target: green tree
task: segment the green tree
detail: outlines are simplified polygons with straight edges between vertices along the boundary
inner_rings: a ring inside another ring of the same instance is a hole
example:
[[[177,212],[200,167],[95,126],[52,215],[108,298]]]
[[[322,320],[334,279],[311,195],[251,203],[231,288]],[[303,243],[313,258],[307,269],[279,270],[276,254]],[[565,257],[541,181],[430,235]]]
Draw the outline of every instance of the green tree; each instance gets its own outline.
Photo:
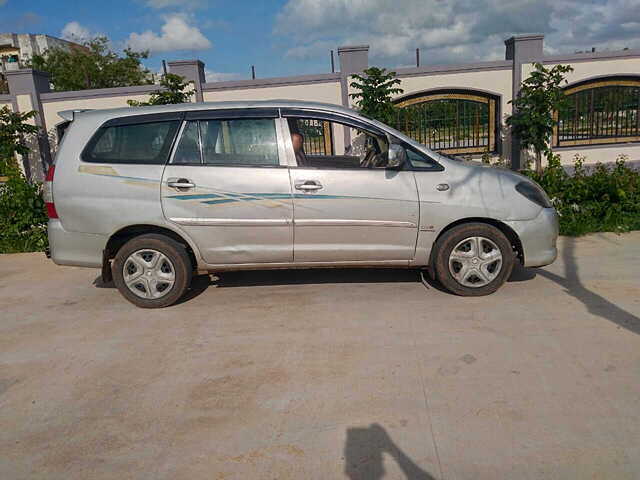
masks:
[[[47,219],[41,194],[41,186],[36,183],[31,183],[25,178],[16,162],[16,154],[26,155],[30,152],[26,140],[39,132],[37,127],[26,122],[36,115],[34,111],[23,113],[13,112],[4,106],[0,111],[0,176],[9,178],[3,179],[3,184],[0,188],[0,253],[41,250],[45,248],[47,243],[46,226]]]
[[[17,167],[16,162],[16,154],[25,155],[29,153],[29,149],[25,140],[28,136],[38,134],[38,127],[26,122],[36,116],[36,112],[32,111],[23,113],[18,112],[14,112],[6,106],[0,110],[0,176],[4,176],[14,172]]]
[[[133,100],[128,100],[127,103],[131,106],[139,106],[160,105],[184,103],[188,103],[195,90],[186,90],[189,84],[184,77],[174,74],[168,73],[161,76],[160,84],[161,88],[152,93],[148,102],[141,102]]]
[[[535,69],[528,78],[522,82],[520,93],[518,97],[510,102],[514,108],[514,114],[507,118],[506,122],[512,129],[512,133],[519,137],[523,149],[533,148],[536,156],[536,172],[542,172],[542,153],[546,155],[548,159],[551,158],[550,138],[557,123],[554,113],[564,111],[567,107],[567,98],[564,93],[561,84],[566,83],[565,74],[574,70],[570,65],[557,65],[549,69],[545,68],[541,63],[535,63]]]
[[[361,113],[372,118],[388,124],[394,124],[395,107],[392,101],[392,96],[403,93],[403,89],[397,87],[401,82],[396,77],[396,72],[388,72],[383,68],[371,67],[363,71],[364,75],[352,75],[355,80],[349,85],[359,91],[349,95],[354,99]]]
[[[49,49],[42,55],[34,55],[31,61],[32,68],[50,73],[50,80],[55,91],[65,91],[116,87],[151,84],[150,71],[143,67],[141,60],[149,57],[147,52],[135,52],[128,48],[124,50],[122,56],[112,50],[108,37],[99,36],[85,42],[81,47],[67,49],[56,47]]]

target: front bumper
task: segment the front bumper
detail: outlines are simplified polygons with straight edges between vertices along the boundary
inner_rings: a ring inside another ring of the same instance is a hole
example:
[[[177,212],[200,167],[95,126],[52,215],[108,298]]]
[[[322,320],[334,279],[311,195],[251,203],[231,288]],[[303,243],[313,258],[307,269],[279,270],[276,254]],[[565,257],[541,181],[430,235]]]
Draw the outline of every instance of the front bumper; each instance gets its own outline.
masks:
[[[554,208],[543,208],[537,217],[531,220],[517,221],[509,221],[505,222],[515,231],[519,238],[523,247],[524,263],[524,267],[538,267],[548,265],[554,262],[557,257],[557,250],[556,243],[559,232],[559,223],[558,216]]]

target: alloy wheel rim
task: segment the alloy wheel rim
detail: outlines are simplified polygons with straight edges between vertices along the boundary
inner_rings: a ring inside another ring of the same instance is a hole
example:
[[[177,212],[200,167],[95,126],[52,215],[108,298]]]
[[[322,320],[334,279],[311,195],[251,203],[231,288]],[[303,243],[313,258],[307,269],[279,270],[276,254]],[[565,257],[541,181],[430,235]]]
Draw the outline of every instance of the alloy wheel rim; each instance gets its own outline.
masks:
[[[453,249],[449,256],[449,270],[451,274],[458,283],[466,287],[479,288],[489,284],[498,277],[502,267],[502,253],[496,244],[491,240],[485,237],[477,236],[466,238],[458,243]]]
[[[175,270],[173,265],[167,256],[157,250],[149,249],[140,249],[130,254],[125,261],[123,267],[123,276],[124,282],[128,289],[138,297],[146,299],[158,299],[163,297],[169,293],[175,283]]]

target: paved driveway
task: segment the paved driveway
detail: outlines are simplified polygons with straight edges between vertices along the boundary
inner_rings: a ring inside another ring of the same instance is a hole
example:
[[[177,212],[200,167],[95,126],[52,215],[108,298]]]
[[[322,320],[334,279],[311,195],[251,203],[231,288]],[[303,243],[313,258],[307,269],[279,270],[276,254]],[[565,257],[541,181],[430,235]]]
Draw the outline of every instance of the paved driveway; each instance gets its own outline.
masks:
[[[0,256],[0,479],[122,479],[383,478],[440,479],[640,479],[640,232],[618,236],[610,234],[563,240],[560,260],[543,270],[520,270],[495,296],[461,299],[422,285],[413,271],[384,270],[227,273],[210,285],[201,278],[190,300],[166,310],[142,311],[125,302],[114,289],[93,286],[97,270],[56,267],[39,254]]]

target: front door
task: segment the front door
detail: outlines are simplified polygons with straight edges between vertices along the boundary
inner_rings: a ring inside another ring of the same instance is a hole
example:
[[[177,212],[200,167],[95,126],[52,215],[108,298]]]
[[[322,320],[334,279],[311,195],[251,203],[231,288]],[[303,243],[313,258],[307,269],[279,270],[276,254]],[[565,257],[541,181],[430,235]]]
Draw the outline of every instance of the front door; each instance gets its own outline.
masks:
[[[293,205],[288,171],[284,157],[277,111],[266,111],[262,109],[224,111],[188,112],[174,154],[164,171],[161,189],[162,204],[165,217],[185,230],[197,244],[205,263],[218,265],[229,264],[285,263],[293,261]]]
[[[288,119],[284,125],[289,127],[297,167],[291,167],[291,178],[294,200],[294,259],[296,263],[319,262],[324,263],[337,262],[362,263],[395,261],[401,263],[414,259],[418,229],[419,209],[417,190],[413,172],[387,168],[388,141],[382,132],[359,122],[353,123],[344,118],[301,111],[283,112]]]

